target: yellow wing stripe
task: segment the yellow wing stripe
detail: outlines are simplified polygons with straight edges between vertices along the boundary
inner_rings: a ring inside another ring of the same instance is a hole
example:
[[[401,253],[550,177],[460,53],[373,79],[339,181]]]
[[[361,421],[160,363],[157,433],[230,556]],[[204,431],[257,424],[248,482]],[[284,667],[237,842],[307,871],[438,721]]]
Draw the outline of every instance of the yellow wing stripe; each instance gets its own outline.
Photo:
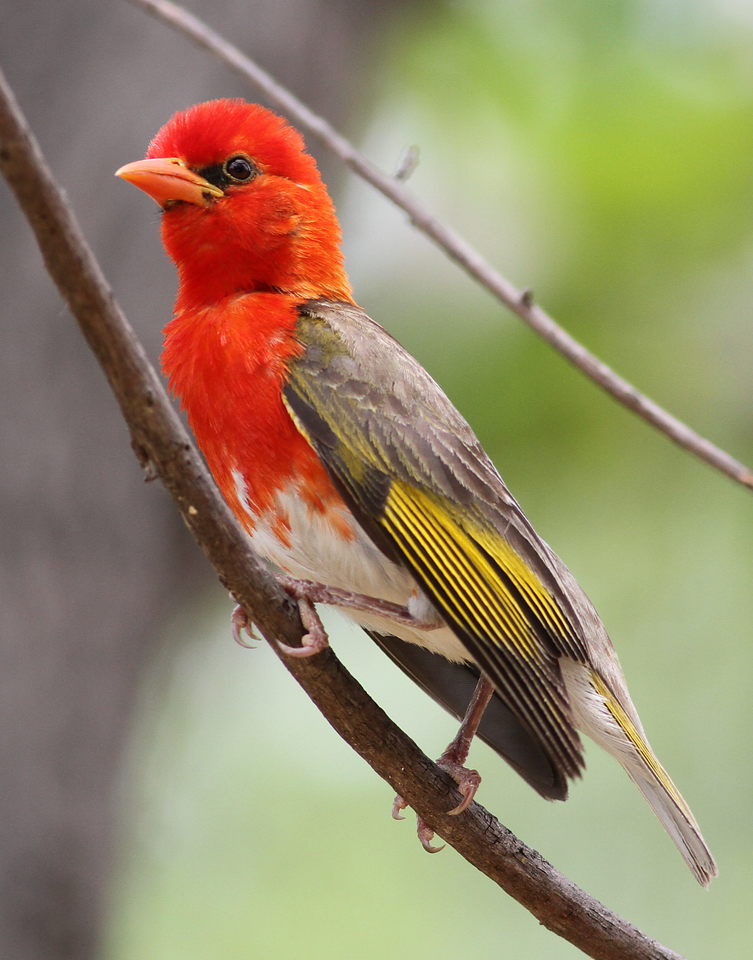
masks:
[[[433,549],[435,539],[417,538],[415,526],[410,517],[406,520],[401,513],[390,511],[391,515],[385,524],[386,528],[398,543],[410,546],[411,555],[429,580],[436,580],[437,556]],[[458,604],[458,600],[464,593],[467,588],[461,581],[456,570],[447,567],[446,578],[457,589],[449,591],[445,599],[449,612],[458,623],[468,629],[473,629],[466,609]]]
[[[505,629],[504,640],[513,644],[525,659],[538,659],[536,646],[530,625],[506,586],[470,539],[441,508],[420,491],[413,490],[407,491],[400,483],[392,484],[384,512],[385,520],[401,519],[419,539],[413,538],[414,546],[428,556],[443,582],[450,578],[456,584],[464,613],[462,620],[475,634],[483,623],[484,631],[500,642],[500,626]]]
[[[667,793],[689,820],[693,823],[693,816],[686,803],[666,771],[660,763],[631,719],[609,689],[600,675],[591,672],[591,683],[616,722],[626,735],[641,758],[649,768]]]
[[[466,601],[465,621],[469,629],[478,631],[479,626],[492,636],[500,633],[500,626],[504,627],[526,656],[531,656],[535,651],[532,644],[530,626],[518,607],[501,602],[496,583],[492,583],[474,568],[473,563],[484,558],[469,556],[468,543],[459,543],[458,538],[450,535],[446,526],[434,517],[421,516],[418,509],[413,509],[413,515],[421,525],[424,536],[421,542],[424,548],[430,547],[433,560],[441,573],[456,571],[455,582],[459,589],[459,596]],[[408,503],[409,508],[415,508],[416,504]]]
[[[469,588],[467,583],[460,583],[455,573],[451,571],[449,580],[458,587],[457,591],[441,591],[442,612],[452,618],[456,624],[475,636],[481,634],[491,637],[499,633],[500,624],[485,616],[483,624],[470,619],[468,609],[458,605],[458,599],[462,598]],[[429,583],[437,581],[437,569],[432,563],[432,551],[427,549],[427,540],[417,540],[413,528],[405,526],[399,517],[395,517],[394,523],[387,527],[399,543],[409,546],[412,560]],[[511,701],[515,703],[524,716],[530,716],[530,708],[526,706],[525,683],[521,684],[520,679],[514,675],[506,675],[506,689]],[[561,717],[552,707],[547,692],[542,690],[539,699],[539,704],[556,727],[562,722]],[[521,666],[526,667],[526,662],[521,660]],[[522,672],[530,674],[530,668]]]
[[[533,574],[531,570],[509,544],[500,535],[492,535],[481,529],[473,531],[477,540],[502,568],[542,620],[556,635],[572,636],[572,628],[554,599]]]
[[[514,654],[517,669],[503,668],[504,682],[508,697],[545,737],[565,757],[572,756],[572,745],[564,735],[567,721],[553,689],[541,681],[547,670],[545,649],[515,597],[472,539],[433,498],[414,488],[396,482],[391,486],[382,517],[383,527],[406,552],[429,586],[434,585],[435,599],[443,613],[471,636]]]

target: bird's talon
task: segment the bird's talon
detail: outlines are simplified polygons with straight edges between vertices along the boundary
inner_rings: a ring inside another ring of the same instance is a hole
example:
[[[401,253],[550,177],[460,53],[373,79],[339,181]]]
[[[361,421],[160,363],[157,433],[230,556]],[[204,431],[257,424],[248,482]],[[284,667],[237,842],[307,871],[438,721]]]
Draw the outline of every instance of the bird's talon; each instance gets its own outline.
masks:
[[[256,649],[255,645],[246,641],[242,635],[244,630],[253,641],[259,642],[259,639],[254,632],[245,609],[238,604],[234,609],[231,616],[231,630],[234,642],[245,649]]]
[[[416,821],[418,838],[425,851],[429,853],[438,853],[447,845],[435,846],[431,842],[435,835],[434,831],[421,817],[417,816]],[[394,799],[392,807],[392,817],[396,820],[403,820],[406,818],[402,814],[402,810],[406,809],[409,805],[405,799],[398,794]]]
[[[285,655],[301,659],[318,654],[329,646],[328,636],[312,602],[304,596],[297,598],[299,610],[302,622],[307,632],[302,638],[300,647],[281,643],[279,645],[281,650]]]
[[[321,640],[315,638],[309,633],[302,637],[301,646],[294,646],[283,643],[279,643],[279,648],[284,655],[291,657],[301,659],[313,656],[319,653],[329,645],[326,636]]]
[[[458,815],[466,810],[472,802],[475,791],[475,787],[472,792],[467,792],[461,788],[461,792],[464,799],[455,807],[449,810],[447,814],[453,816]]]
[[[417,819],[417,834],[422,846],[427,853],[437,853],[442,851],[446,845],[444,843],[439,846],[434,846],[431,842],[435,835],[435,831],[426,824],[424,820],[419,817]]]
[[[408,804],[401,795],[396,795],[393,802],[391,813],[392,818],[396,820],[405,820],[406,818],[402,815],[402,811],[408,807]]]
[[[454,779],[463,798],[457,806],[448,811],[448,815],[458,815],[467,809],[473,801],[476,793],[481,783],[481,775],[474,769],[467,769],[462,764],[444,757],[438,759],[437,764]]]

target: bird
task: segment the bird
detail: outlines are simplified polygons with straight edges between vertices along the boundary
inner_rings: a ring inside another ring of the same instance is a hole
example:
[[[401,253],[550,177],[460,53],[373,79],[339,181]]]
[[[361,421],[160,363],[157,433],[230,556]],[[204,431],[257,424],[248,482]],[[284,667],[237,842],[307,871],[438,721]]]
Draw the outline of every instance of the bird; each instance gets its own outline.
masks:
[[[474,735],[484,741],[545,799],[566,799],[569,783],[584,771],[583,733],[616,758],[646,799],[701,886],[707,886],[718,870],[690,809],[649,744],[610,638],[590,601],[562,561],[536,533],[471,428],[427,371],[356,302],[343,263],[341,230],[332,200],[299,131],[275,112],[238,98],[199,103],[173,115],[151,140],[145,157],[115,172],[159,203],[163,246],[177,268],[178,288],[173,317],[165,326],[161,365],[171,391],[178,399],[219,489],[258,553],[277,571],[282,585],[299,603],[307,633],[302,648],[284,648],[289,655],[313,655],[327,643],[314,604],[339,606],[426,693],[463,723],[440,761],[458,783],[462,799],[452,814],[467,808],[481,780],[464,765]],[[419,819],[419,837],[431,852],[432,829]],[[394,816],[407,805],[396,797]],[[235,630],[245,623],[239,610]]]

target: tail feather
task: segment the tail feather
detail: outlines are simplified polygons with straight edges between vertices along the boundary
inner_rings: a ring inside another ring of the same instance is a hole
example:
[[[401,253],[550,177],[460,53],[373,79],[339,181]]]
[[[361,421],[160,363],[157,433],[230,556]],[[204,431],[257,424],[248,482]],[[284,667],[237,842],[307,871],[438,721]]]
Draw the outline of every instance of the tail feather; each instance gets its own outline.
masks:
[[[625,689],[620,700],[599,673],[573,661],[563,660],[563,674],[571,699],[577,726],[618,760],[630,778],[637,786],[700,884],[706,888],[718,871],[714,859],[686,802],[653,752],[644,734]]]
[[[673,841],[699,883],[706,888],[717,873],[717,866],[709,849],[691,812],[664,769],[659,765],[663,778],[659,780],[653,770],[642,762],[631,764],[628,759],[619,758],[626,772],[640,790],[658,819]],[[665,781],[672,788],[669,792],[665,785]]]

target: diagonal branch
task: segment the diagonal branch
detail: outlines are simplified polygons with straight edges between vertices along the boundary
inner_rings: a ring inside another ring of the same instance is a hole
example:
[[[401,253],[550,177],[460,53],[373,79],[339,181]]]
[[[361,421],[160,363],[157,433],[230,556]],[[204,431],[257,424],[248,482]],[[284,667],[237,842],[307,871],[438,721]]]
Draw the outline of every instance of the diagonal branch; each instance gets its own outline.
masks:
[[[217,491],[127,320],[122,314],[5,81],[0,72],[0,166],[34,231],[48,270],[103,368],[131,433],[135,452],[142,465],[157,473],[173,497],[185,521],[220,576],[278,652],[277,641],[299,645],[303,629],[293,605],[260,562]],[[430,761],[370,698],[329,649],[307,660],[280,658],[335,730],[463,857],[531,911],[540,922],[597,960],[681,960],[677,954],[652,940],[573,884],[475,802],[459,817],[447,815],[459,798],[451,778]]]
[[[348,166],[407,213],[412,223],[565,358],[617,401],[642,418],[681,447],[746,487],[753,489],[753,471],[671,414],[637,389],[589,351],[534,302],[530,289],[519,290],[491,266],[473,247],[451,228],[438,220],[408,192],[401,182],[404,176],[390,177],[379,170],[323,118],[315,113],[255,62],[190,12],[169,0],[130,0],[184,33],[199,45],[205,47],[261,90],[265,96],[299,125],[315,135]]]

